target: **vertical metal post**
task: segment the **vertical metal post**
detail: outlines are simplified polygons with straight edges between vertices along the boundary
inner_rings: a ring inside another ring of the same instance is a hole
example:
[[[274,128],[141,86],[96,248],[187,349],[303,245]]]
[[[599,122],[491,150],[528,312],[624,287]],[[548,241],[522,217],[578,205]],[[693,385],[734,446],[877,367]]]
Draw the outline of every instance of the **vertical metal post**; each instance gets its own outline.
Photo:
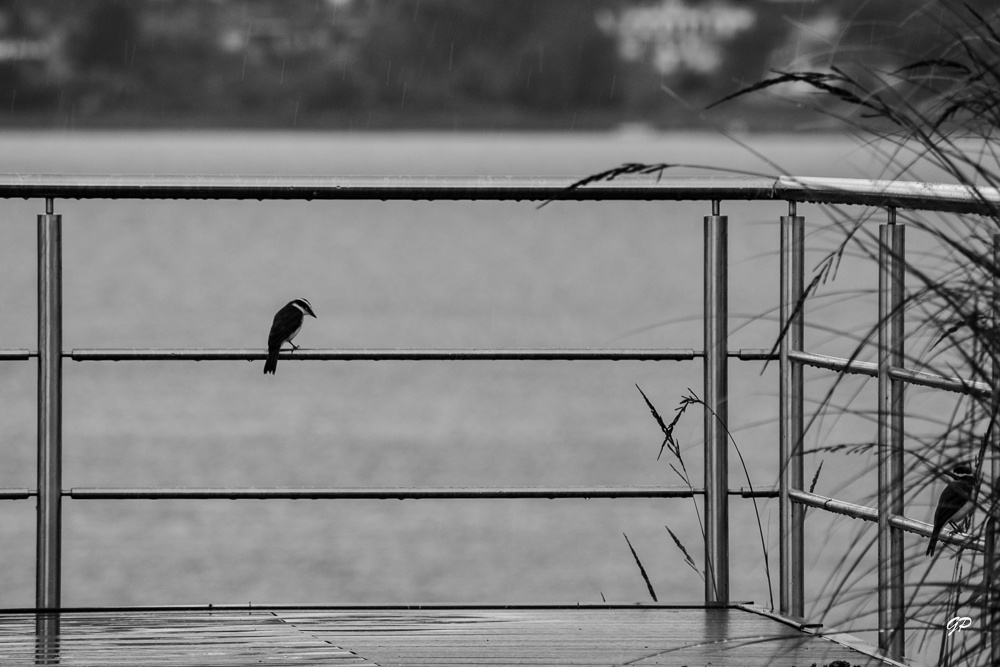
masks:
[[[37,483],[38,487],[36,573],[36,609],[56,609],[60,606],[61,580],[61,516],[62,470],[61,434],[62,362],[61,215],[53,215],[53,202],[50,197],[46,202],[46,214],[38,216],[38,424]]]
[[[729,598],[728,517],[728,437],[726,428],[728,423],[728,258],[728,218],[719,214],[719,201],[712,201],[712,215],[704,217],[704,402],[704,452],[706,551],[706,602],[727,602]]]
[[[903,383],[889,379],[889,367],[902,366],[903,350],[903,294],[904,280],[905,226],[895,224],[895,208],[889,208],[889,224],[880,226],[879,275],[878,384],[878,558],[879,644],[881,649],[897,660],[903,659],[904,639],[904,581],[902,532],[889,524],[890,515],[903,513]]]
[[[804,426],[803,415],[803,367],[789,358],[789,350],[802,350],[804,345],[804,316],[802,305],[804,282],[804,218],[796,215],[796,202],[789,202],[789,214],[780,218],[781,241],[780,246],[780,326],[783,333],[779,349],[779,523],[780,527],[779,610],[782,615],[802,617],[804,613],[804,572],[803,559],[804,507],[791,502],[789,490],[803,488],[803,461],[801,453]]]
[[[982,617],[987,621],[987,631],[983,637],[990,642],[990,664],[1000,664],[1000,568],[1000,556],[997,552],[998,532],[1000,528],[998,484],[1000,484],[1000,421],[997,416],[1000,405],[1000,351],[996,348],[1000,342],[994,338],[991,345],[992,367],[991,427],[990,432],[991,436],[986,456],[990,463],[989,484],[985,486],[991,494],[984,504],[988,512],[985,536],[984,571],[984,586],[987,611]],[[992,316],[994,331],[1000,330],[1000,234],[994,234],[993,242]]]
[[[896,367],[904,366],[904,347],[905,337],[904,324],[905,302],[905,225],[896,224],[896,208],[889,208],[889,218],[892,235],[893,269],[891,287],[892,316],[891,323],[890,365]],[[890,425],[890,497],[889,508],[892,515],[903,516],[904,510],[904,391],[907,383],[893,379],[890,384],[891,400]],[[891,649],[902,660],[904,656],[905,634],[905,587],[904,534],[901,528],[890,527],[890,573],[891,585],[890,594],[891,626],[894,630]]]

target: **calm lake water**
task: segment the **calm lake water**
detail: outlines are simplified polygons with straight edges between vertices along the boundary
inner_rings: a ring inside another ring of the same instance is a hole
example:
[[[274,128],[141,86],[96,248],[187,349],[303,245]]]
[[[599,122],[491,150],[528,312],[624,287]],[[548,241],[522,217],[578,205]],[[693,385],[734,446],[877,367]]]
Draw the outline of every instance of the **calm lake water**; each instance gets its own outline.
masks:
[[[293,297],[307,297],[320,317],[307,323],[296,342],[307,348],[402,347],[701,347],[701,217],[711,212],[707,203],[555,203],[540,210],[530,203],[56,201],[64,226],[65,348],[172,347],[263,348],[273,312]],[[66,363],[64,487],[229,486],[427,486],[680,484],[666,458],[656,461],[662,435],[634,385],[639,385],[668,419],[688,387],[701,393],[700,363],[280,362],[276,377],[262,376],[262,362]],[[629,602],[649,599],[622,534],[627,533],[663,602],[700,600],[704,587],[666,532],[668,525],[701,563],[700,531],[691,500],[494,501],[65,501],[63,602],[66,606],[274,602]],[[879,176],[879,165],[849,137],[816,135],[747,138],[774,166],[728,138],[710,134],[527,134],[103,133],[0,133],[0,172],[318,174],[585,175],[627,162],[694,162],[770,173],[862,177]],[[770,348],[776,334],[778,226],[783,204],[722,204],[731,221],[731,348]],[[35,216],[45,208],[38,200],[0,202],[0,262],[3,278],[0,347],[35,348]],[[733,362],[731,425],[756,487],[776,482],[776,368]],[[0,486],[34,488],[35,365],[8,362],[0,376]],[[11,501],[0,504],[0,606],[33,605],[34,502]],[[733,599],[768,603],[766,577],[751,503],[732,501]],[[818,525],[807,549],[812,597],[843,555],[830,547],[854,534],[851,525],[830,521]],[[872,461],[858,456],[827,461],[817,492],[862,497],[871,487],[850,481]],[[701,411],[691,410],[677,429],[696,487],[701,479]],[[821,424],[816,439],[870,441],[875,429],[865,420]],[[822,314],[847,329],[874,321],[873,308],[831,301]],[[875,285],[875,270],[850,258],[836,289]],[[777,571],[777,506],[760,502],[761,518]],[[836,336],[818,333],[809,340],[821,352],[848,353]],[[731,487],[747,486],[734,452]],[[825,221],[815,208],[799,207],[818,226]],[[837,236],[810,236],[822,250]]]

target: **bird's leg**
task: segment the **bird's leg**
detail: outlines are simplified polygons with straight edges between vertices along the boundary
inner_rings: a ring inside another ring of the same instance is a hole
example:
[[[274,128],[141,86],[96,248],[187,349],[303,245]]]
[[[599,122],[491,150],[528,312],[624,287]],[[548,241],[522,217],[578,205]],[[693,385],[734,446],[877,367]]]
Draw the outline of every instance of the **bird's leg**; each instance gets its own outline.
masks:
[[[293,350],[298,350],[299,348],[299,346],[295,345],[293,342],[289,341],[288,342],[290,346],[291,346]]]
[[[971,517],[967,516],[957,522],[949,522],[951,527],[954,532],[967,533],[971,522]]]

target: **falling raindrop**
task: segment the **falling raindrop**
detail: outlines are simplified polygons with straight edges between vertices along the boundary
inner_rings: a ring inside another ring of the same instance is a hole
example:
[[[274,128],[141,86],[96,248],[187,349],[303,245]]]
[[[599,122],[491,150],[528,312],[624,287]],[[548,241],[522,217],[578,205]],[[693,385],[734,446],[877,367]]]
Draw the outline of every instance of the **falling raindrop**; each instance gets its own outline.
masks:
[[[244,53],[243,66],[241,76],[241,81],[245,80],[246,69],[249,50],[249,42],[251,34],[252,27],[252,23],[248,22],[247,29],[244,46]]]

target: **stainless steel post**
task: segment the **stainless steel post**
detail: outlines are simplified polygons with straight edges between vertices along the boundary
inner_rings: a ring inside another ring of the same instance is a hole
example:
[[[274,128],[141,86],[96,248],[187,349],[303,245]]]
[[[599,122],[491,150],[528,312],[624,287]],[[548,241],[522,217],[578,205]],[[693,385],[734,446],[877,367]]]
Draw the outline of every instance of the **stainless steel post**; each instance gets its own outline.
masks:
[[[704,436],[706,551],[706,601],[729,601],[728,532],[728,445],[726,428],[728,423],[728,351],[727,336],[728,318],[727,217],[719,215],[719,201],[712,201],[712,215],[704,217],[704,402]]]
[[[889,208],[889,224],[880,226],[879,272],[878,377],[878,558],[879,646],[895,659],[902,659],[904,653],[903,540],[902,531],[889,525],[890,514],[902,515],[903,511],[903,441],[903,384],[890,378],[889,367],[901,367],[903,354],[903,307],[905,226],[895,224],[895,208]]]
[[[896,209],[889,208],[889,218],[892,235],[893,267],[891,286],[892,317],[891,322],[890,365],[897,368],[904,366],[905,263],[905,225],[896,224]],[[907,383],[893,378],[890,383],[891,391],[890,422],[890,498],[889,507],[891,515],[904,516],[904,391]],[[904,533],[901,528],[890,526],[890,594],[891,626],[894,632],[890,648],[901,660],[904,656],[905,632],[905,592]]]
[[[38,372],[37,481],[38,487],[36,561],[36,609],[55,609],[60,606],[61,580],[61,510],[62,478],[61,428],[62,332],[61,253],[61,215],[53,215],[53,202],[49,198],[46,202],[46,214],[38,216]]]
[[[804,343],[804,315],[801,302],[804,288],[804,217],[796,215],[796,202],[789,202],[789,214],[780,218],[781,239],[780,248],[780,326],[783,333],[779,349],[779,511],[780,537],[779,610],[782,615],[802,617],[804,613],[804,575],[803,559],[804,507],[791,502],[789,489],[801,490],[803,486],[803,460],[801,455],[804,424],[803,419],[803,367],[789,358],[790,350],[802,351]]]
[[[986,456],[990,462],[989,484],[983,486],[991,492],[984,504],[989,513],[985,533],[984,574],[984,585],[987,610],[983,617],[988,621],[988,631],[984,636],[990,643],[990,664],[1000,664],[1000,579],[1000,556],[997,552],[998,532],[1000,528],[998,483],[1000,485],[1000,420],[997,415],[1000,404],[1000,354],[995,339],[991,351],[992,361],[991,436]],[[1000,324],[1000,253],[1000,234],[994,234],[993,241],[992,317],[995,332]]]

